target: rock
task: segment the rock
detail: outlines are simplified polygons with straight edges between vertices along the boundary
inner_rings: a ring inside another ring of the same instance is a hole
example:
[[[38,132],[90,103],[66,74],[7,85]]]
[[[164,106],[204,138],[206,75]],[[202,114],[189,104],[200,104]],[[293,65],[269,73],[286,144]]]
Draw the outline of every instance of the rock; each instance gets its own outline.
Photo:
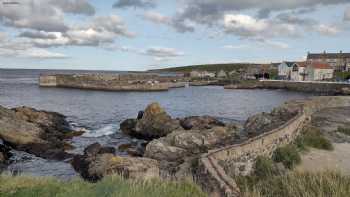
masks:
[[[179,120],[175,120],[170,117],[158,103],[151,103],[146,109],[143,115],[142,119],[138,120],[136,126],[135,130],[136,134],[135,136],[141,137],[142,139],[146,139],[151,140],[157,138],[159,138],[165,136],[175,130],[181,128]]]
[[[30,153],[40,157],[51,159],[64,159],[70,157],[70,154],[65,152],[66,148],[70,148],[73,147],[64,141],[67,137],[67,133],[71,133],[67,127],[68,123],[64,120],[64,116],[53,112],[38,111],[34,109],[25,107],[18,108],[11,110],[0,106],[0,139],[9,144],[12,148]]]
[[[139,111],[138,114],[137,118],[138,120],[142,119],[143,115],[144,115],[144,111]]]
[[[350,88],[346,87],[345,87],[341,89],[341,94],[344,95],[350,95]]]
[[[123,133],[130,136],[137,137],[138,137],[138,136],[135,129],[136,128],[137,120],[135,119],[128,119],[124,121],[120,124],[120,128]]]
[[[225,124],[218,120],[212,117],[208,116],[194,116],[190,117],[187,117],[183,119],[180,120],[180,121],[181,126],[186,130],[195,129],[203,130],[201,129],[209,129],[215,126],[225,126]]]
[[[97,144],[93,144],[84,151],[84,155],[78,155],[74,157],[72,161],[72,165],[76,171],[80,173],[82,177],[90,181],[96,181],[102,178],[107,175],[118,174],[127,178],[135,178],[147,179],[159,177],[159,166],[157,161],[152,159],[144,158],[120,157],[113,154],[102,151],[100,150],[107,150],[110,148],[104,148]]]
[[[265,113],[261,113],[259,114],[254,115],[250,117],[249,117],[244,126],[245,130],[250,137],[255,136],[260,134],[264,132],[268,126],[272,123],[272,118],[269,114]]]
[[[146,146],[146,150],[144,156],[150,158],[158,160],[160,164],[164,170],[168,170],[169,166],[165,165],[169,163],[170,165],[177,164],[177,166],[181,164],[190,157],[197,156],[203,153],[209,152],[208,150],[223,146],[225,144],[230,144],[234,139],[235,134],[237,130],[232,130],[226,127],[214,127],[210,129],[200,130],[177,130],[166,136],[152,141]]]
[[[10,151],[12,150],[1,141],[3,140],[0,140],[0,171],[1,173],[2,168],[6,166],[8,163],[9,165],[9,160],[12,155]]]

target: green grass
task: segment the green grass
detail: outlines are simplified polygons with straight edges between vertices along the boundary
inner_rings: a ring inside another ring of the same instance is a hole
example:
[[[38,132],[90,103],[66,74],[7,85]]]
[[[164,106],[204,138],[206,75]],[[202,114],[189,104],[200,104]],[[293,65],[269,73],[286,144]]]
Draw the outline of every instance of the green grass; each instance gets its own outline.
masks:
[[[328,139],[324,137],[322,133],[318,128],[312,127],[307,127],[302,133],[296,140],[295,143],[297,147],[301,150],[307,150],[308,147],[311,147],[319,149],[328,150],[333,150],[334,148],[332,144]]]
[[[281,162],[286,168],[291,169],[301,162],[301,159],[297,146],[291,144],[289,145],[285,145],[287,146],[277,148],[272,157],[273,161],[277,162]]]
[[[335,78],[345,80],[350,78],[350,72],[335,72]]]
[[[346,128],[340,127],[336,130],[336,132],[342,133],[346,135],[350,136],[350,128]]]
[[[160,180],[144,181],[126,180],[117,176],[108,177],[97,183],[89,183],[82,180],[66,181],[61,181],[51,178],[41,178],[18,176],[13,177],[11,176],[0,176],[0,196],[3,197],[68,197],[144,197],[206,197],[207,195],[201,191],[199,187],[194,184],[190,181],[179,182],[161,181]]]
[[[256,180],[255,182],[248,178],[237,181],[242,193],[243,193],[242,197],[345,197],[350,196],[350,177],[341,175],[335,172],[321,172],[317,173],[297,172],[291,172],[285,175],[273,176],[265,177],[264,179]]]

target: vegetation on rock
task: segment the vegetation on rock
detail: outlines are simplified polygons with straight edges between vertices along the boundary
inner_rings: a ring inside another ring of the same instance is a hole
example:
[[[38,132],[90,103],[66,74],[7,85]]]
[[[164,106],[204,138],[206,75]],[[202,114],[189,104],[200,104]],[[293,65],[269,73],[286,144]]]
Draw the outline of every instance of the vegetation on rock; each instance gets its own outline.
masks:
[[[79,179],[71,181],[61,181],[51,178],[40,178],[17,176],[19,177],[5,176],[0,176],[0,196],[5,197],[27,197],[32,196],[49,197],[53,196],[60,197],[72,196],[77,197],[97,197],[101,196],[108,197],[206,197],[207,195],[201,191],[199,187],[189,181],[179,182],[161,181],[156,179],[148,181],[132,180],[126,180],[117,176],[112,176],[104,178],[103,180],[97,183],[90,183]]]
[[[336,132],[342,133],[346,135],[350,136],[350,128],[339,127]]]

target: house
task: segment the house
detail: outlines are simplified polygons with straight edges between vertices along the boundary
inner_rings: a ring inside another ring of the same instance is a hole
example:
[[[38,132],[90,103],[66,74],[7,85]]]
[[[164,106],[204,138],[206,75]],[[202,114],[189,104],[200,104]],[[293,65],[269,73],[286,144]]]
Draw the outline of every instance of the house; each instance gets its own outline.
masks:
[[[295,81],[304,81],[306,80],[306,76],[308,75],[306,71],[307,63],[308,62],[297,62],[293,64],[290,77],[290,80]]]
[[[220,70],[216,75],[217,78],[227,78],[227,74],[226,73],[224,70]]]
[[[295,63],[296,62],[289,62],[285,61],[278,65],[278,75],[279,79],[288,80],[292,79],[291,78],[291,76],[292,68]]]
[[[308,53],[307,57],[307,61],[310,62],[314,62],[327,63],[336,71],[342,71],[340,72],[346,71],[350,71],[350,53],[344,53],[341,51],[338,53],[328,53],[325,51],[322,53]]]
[[[326,63],[317,62],[313,62],[311,63],[307,63],[306,70],[305,70],[307,74],[306,79],[309,81],[319,81],[332,79],[334,75],[334,69],[330,65]]]
[[[191,71],[190,73],[190,77],[193,78],[213,78],[215,77],[215,73],[211,73],[206,71]]]

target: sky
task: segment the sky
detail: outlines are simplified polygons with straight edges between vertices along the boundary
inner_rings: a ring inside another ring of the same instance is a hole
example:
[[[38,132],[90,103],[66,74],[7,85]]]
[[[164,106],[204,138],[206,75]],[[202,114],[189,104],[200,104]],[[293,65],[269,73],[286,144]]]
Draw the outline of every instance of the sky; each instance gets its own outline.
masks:
[[[350,52],[350,0],[204,0],[79,0],[0,0],[0,68],[53,69],[100,70],[146,70],[160,68],[201,64],[246,62],[255,63],[263,63],[278,62],[286,60],[297,61],[305,59],[307,52],[340,52]]]

